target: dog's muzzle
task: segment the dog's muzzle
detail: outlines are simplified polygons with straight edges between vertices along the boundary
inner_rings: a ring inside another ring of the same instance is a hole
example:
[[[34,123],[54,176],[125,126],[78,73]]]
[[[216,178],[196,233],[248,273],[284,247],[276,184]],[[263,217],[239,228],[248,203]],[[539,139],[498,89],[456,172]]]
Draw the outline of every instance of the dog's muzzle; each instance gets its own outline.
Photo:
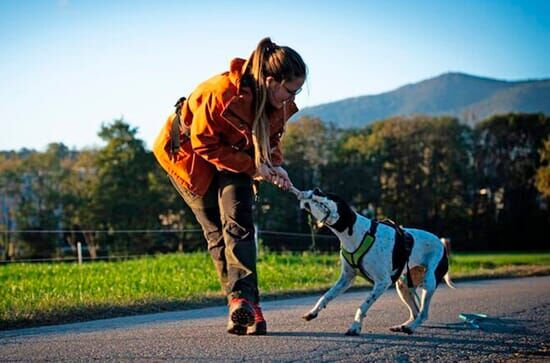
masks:
[[[320,227],[323,226],[332,215],[331,209],[324,204],[314,200],[313,197],[315,195],[315,191],[303,191],[297,196],[300,202],[300,208],[306,211],[315,216],[312,212],[312,205],[314,205],[323,211],[323,217],[319,218],[316,224]]]
[[[296,196],[300,203],[300,208],[308,212],[313,215],[311,206],[314,204],[320,209],[324,211],[322,218],[318,219],[317,225],[320,227],[324,225],[330,218],[333,214],[329,207],[324,204],[314,200],[313,196],[324,196],[324,194],[321,190],[316,188],[313,190],[301,191],[296,188],[292,186],[289,190],[291,192]]]
[[[300,202],[305,199],[311,199],[312,195],[313,195],[313,191],[301,191],[296,188],[293,186],[288,190],[295,195]]]
[[[317,225],[320,227],[324,225],[326,225],[325,224],[331,215],[332,214],[329,208],[327,207],[323,204],[319,204],[324,211],[325,211],[325,215],[317,222]]]
[[[299,201],[300,208],[305,210],[309,212],[311,212],[311,208],[310,203],[313,195],[313,191],[309,190],[310,191],[301,191],[296,188],[292,185],[289,191],[294,194]]]

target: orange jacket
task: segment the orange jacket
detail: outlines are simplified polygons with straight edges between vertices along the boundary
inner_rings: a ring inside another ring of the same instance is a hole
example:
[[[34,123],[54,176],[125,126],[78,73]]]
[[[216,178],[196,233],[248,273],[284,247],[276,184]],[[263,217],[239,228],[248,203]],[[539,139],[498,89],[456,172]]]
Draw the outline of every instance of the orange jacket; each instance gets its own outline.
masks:
[[[238,173],[246,173],[252,176],[256,171],[253,158],[252,125],[254,118],[254,110],[252,90],[248,87],[239,87],[245,61],[241,59],[232,59],[229,71],[213,77],[199,85],[185,102],[180,113],[180,121],[190,127],[189,137],[181,135],[181,145],[177,155],[172,159],[170,151],[170,132],[175,113],[169,116],[153,145],[153,153],[164,170],[185,188],[198,195],[205,195],[217,169]],[[286,120],[298,110],[294,102],[288,102],[285,109],[275,111],[269,115],[270,129],[270,139],[272,161],[275,166],[281,165],[283,161],[280,145],[280,139],[284,130]]]

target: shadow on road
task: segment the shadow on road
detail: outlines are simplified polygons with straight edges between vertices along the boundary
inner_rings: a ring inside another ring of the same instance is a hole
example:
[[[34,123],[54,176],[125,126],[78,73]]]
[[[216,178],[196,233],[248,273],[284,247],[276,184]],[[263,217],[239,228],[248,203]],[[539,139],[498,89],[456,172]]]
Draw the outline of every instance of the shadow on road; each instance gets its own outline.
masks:
[[[357,344],[370,344],[407,350],[411,348],[420,349],[455,350],[465,352],[470,352],[474,355],[481,353],[489,355],[494,354],[510,353],[511,348],[502,345],[502,341],[513,341],[513,351],[520,352],[525,356],[548,357],[548,353],[540,350],[540,345],[524,337],[537,334],[524,326],[530,321],[507,318],[493,318],[489,317],[480,322],[480,329],[476,329],[463,322],[452,323],[439,325],[425,325],[412,335],[393,333],[386,334],[365,332],[357,337],[350,337],[338,332],[304,332],[288,331],[270,332],[269,336],[274,337],[289,338],[320,341],[325,342],[337,342],[344,345]],[[472,338],[471,331],[480,332]],[[498,340],[494,339],[498,334]]]

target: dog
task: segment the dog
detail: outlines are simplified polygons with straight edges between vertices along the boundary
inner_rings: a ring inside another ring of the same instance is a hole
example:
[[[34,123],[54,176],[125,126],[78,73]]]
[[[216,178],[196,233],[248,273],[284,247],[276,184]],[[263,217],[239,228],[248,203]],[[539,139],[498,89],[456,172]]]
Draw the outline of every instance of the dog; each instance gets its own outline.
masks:
[[[372,304],[394,283],[399,296],[410,312],[409,319],[403,323],[390,328],[391,331],[412,334],[428,317],[429,304],[437,286],[442,278],[449,287],[454,288],[448,272],[448,251],[444,243],[432,233],[418,229],[402,228],[393,223],[381,222],[369,219],[357,213],[343,200],[334,194],[326,194],[318,189],[308,191],[302,191],[296,194],[300,202],[300,207],[312,215],[319,225],[327,226],[339,238],[341,245],[341,273],[335,285],[326,292],[303,318],[307,321],[314,319],[329,302],[349,288],[356,276],[361,275],[373,282],[373,288],[358,309],[346,335],[355,336],[360,334],[363,320]],[[416,294],[416,288],[420,288],[422,292],[420,299]]]

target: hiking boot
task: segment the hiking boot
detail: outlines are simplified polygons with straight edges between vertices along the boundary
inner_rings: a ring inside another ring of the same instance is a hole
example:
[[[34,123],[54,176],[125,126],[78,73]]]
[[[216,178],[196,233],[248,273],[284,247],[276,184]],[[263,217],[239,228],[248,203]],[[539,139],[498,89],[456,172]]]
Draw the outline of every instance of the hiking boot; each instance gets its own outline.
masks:
[[[229,319],[227,325],[227,332],[230,334],[241,335],[245,335],[247,332],[247,327],[235,324],[231,319]]]
[[[247,300],[243,298],[234,298],[230,300],[229,307],[229,319],[227,327],[227,332],[231,334],[242,335],[246,334],[248,327],[254,324],[255,320],[255,316],[253,307],[251,303]]]
[[[254,312],[254,324],[248,327],[247,331],[247,335],[266,335],[267,331],[267,324],[263,316],[263,314],[259,304],[254,304],[253,302],[252,305]]]

